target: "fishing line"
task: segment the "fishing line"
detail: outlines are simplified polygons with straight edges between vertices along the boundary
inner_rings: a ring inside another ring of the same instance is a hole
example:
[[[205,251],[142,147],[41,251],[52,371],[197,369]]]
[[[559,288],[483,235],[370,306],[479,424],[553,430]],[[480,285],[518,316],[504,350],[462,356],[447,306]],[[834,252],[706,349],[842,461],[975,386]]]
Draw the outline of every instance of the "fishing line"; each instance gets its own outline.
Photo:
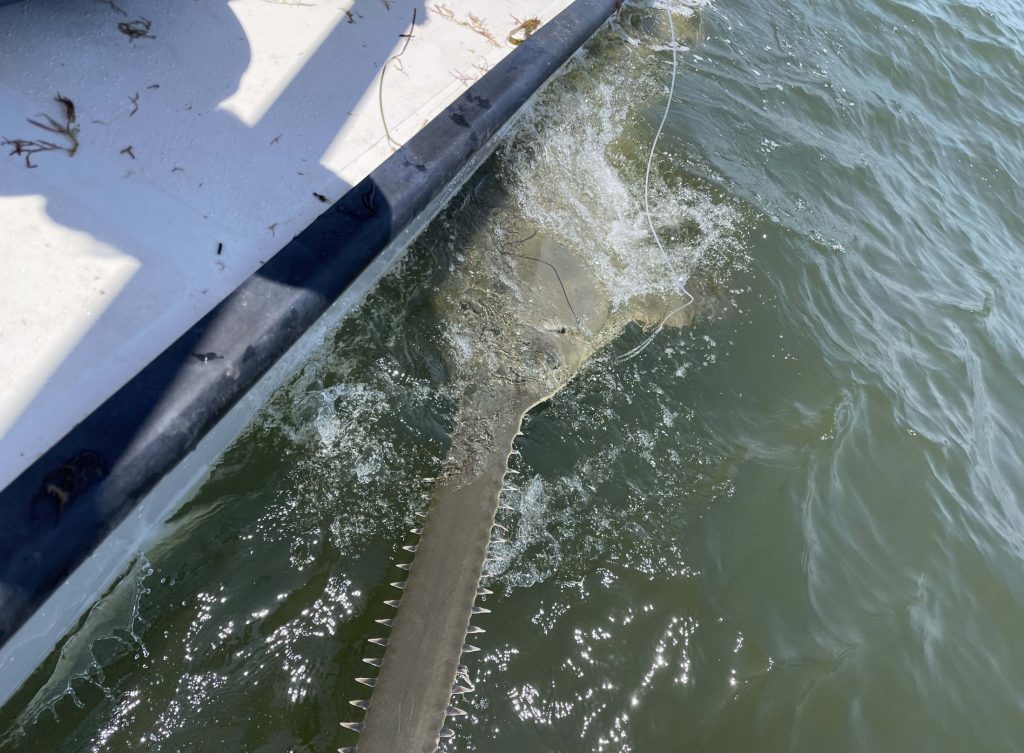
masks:
[[[695,299],[684,283],[682,283],[667,251],[664,247],[653,222],[649,205],[650,181],[654,156],[670,111],[676,88],[678,64],[677,44],[673,18],[670,9],[665,6],[665,12],[668,18],[671,32],[672,71],[670,88],[661,120],[653,141],[647,162],[644,183],[644,210],[651,233],[663,257],[665,264],[671,275],[675,290],[680,296],[688,298],[687,302],[667,313],[647,338],[635,347],[618,357],[620,361],[629,360],[638,355],[649,346],[671,318],[692,304]]]
[[[560,287],[567,305],[574,317],[576,321],[577,326],[582,326],[582,319],[576,312],[572,304],[564,284],[556,266],[548,261],[535,257],[508,251],[498,251],[503,255],[512,256],[546,265],[553,271]],[[532,235],[527,238],[516,242],[519,243],[524,242],[536,234],[536,230]]]
[[[405,41],[400,51],[387,59],[381,69],[378,92],[378,104],[381,118],[387,142],[394,152],[403,146],[392,137],[388,126],[384,111],[384,98],[383,94],[384,84],[384,78],[389,65],[394,64],[400,71],[404,72],[401,59],[414,36],[417,12],[414,7],[409,33],[399,35],[400,39],[404,37]]]

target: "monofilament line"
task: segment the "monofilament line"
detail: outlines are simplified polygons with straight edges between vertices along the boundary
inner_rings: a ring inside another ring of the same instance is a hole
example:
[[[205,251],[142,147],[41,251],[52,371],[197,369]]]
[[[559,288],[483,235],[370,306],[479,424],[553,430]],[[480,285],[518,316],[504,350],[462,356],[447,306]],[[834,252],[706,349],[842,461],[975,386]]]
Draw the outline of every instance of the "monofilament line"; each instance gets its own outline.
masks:
[[[402,70],[401,58],[405,53],[413,37],[418,9],[414,8],[409,33],[398,35],[405,40],[400,52],[388,58],[382,67],[379,81],[378,94],[378,101],[380,114],[387,142],[394,152],[402,145],[392,137],[389,129],[384,111],[383,92],[385,75],[390,64],[394,63]]]
[[[666,7],[665,12],[668,18],[671,32],[672,70],[669,92],[662,117],[654,137],[647,162],[644,183],[644,210],[651,233],[663,257],[666,266],[672,278],[674,288],[679,296],[688,298],[687,302],[667,313],[648,337],[636,347],[619,356],[620,361],[631,359],[646,349],[660,332],[669,319],[692,304],[695,299],[680,279],[670,257],[661,240],[653,221],[649,205],[650,179],[654,157],[670,110],[676,87],[678,64],[677,45],[672,12]]]

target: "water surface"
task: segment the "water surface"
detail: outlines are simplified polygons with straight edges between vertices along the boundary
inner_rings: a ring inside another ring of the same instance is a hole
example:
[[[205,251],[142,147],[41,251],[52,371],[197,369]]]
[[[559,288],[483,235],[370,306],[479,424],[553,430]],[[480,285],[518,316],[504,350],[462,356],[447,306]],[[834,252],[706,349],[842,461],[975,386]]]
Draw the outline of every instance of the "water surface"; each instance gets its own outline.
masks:
[[[617,360],[645,336],[632,325],[555,398],[527,417],[505,516],[512,535],[495,574],[471,671],[477,686],[449,750],[585,752],[753,751],[1024,751],[1024,534],[1022,437],[1024,300],[1020,268],[1024,158],[1024,9],[1010,0],[790,0],[775,3],[718,0],[696,12],[674,5],[681,74],[655,161],[651,215],[703,301],[694,326],[662,332],[636,359]],[[653,253],[642,205],[643,172],[671,78],[667,7],[629,7],[526,117],[515,135],[412,248],[407,259],[273,399],[175,518],[172,536],[145,555],[0,715],[0,751],[329,751],[353,741],[337,723],[358,718],[345,701],[363,696],[365,638],[376,636],[413,518],[441,467],[458,397],[449,328],[435,298],[468,246],[486,242],[496,206],[522,236],[540,225],[599,257],[609,247],[634,256],[636,264],[611,271],[624,293],[663,289],[669,275]]]

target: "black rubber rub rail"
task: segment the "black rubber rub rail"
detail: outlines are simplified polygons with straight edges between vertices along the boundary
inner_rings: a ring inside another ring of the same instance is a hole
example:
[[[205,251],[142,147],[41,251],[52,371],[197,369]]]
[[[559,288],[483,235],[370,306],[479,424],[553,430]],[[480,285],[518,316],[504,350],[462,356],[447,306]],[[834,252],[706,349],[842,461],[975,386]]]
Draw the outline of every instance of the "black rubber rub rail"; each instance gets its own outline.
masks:
[[[174,467],[345,290],[370,262],[436,198],[546,81],[609,17],[615,0],[579,0],[542,27],[292,241],[32,465],[0,493],[0,645],[4,645],[65,578],[104,540],[164,475]]]

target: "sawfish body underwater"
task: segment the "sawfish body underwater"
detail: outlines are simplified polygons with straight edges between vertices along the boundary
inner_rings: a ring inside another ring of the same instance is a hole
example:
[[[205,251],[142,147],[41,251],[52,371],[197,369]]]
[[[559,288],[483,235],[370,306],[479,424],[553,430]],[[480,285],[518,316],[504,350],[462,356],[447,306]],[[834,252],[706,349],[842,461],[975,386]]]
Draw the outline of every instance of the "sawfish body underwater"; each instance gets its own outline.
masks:
[[[477,650],[469,642],[480,629],[470,625],[472,615],[482,613],[476,598],[488,592],[480,583],[490,544],[503,538],[495,522],[508,461],[526,413],[561,390],[594,354],[606,346],[632,321],[656,326],[668,311],[682,307],[669,323],[678,326],[691,320],[695,308],[683,299],[643,297],[617,308],[603,285],[572,250],[539,232],[528,241],[514,245],[515,251],[479,250],[459,268],[441,305],[447,309],[464,385],[445,469],[436,486],[420,534],[406,581],[397,583],[396,616],[386,624],[391,628],[377,678],[361,678],[374,685],[360,732],[359,753],[406,751],[430,753],[449,732],[440,728],[445,716],[461,715],[454,702],[459,694],[473,689],[466,673],[460,670],[463,654]],[[501,264],[503,274],[495,278],[486,257]]]
[[[351,701],[366,712],[363,721],[344,724],[360,734],[357,753],[431,753],[454,732],[443,726],[446,718],[464,714],[457,706],[459,696],[474,689],[462,655],[475,652],[473,616],[488,612],[476,600],[490,592],[482,584],[493,543],[502,543],[503,527],[495,523],[513,444],[528,410],[552,397],[633,322],[647,329],[688,325],[701,305],[674,276],[675,267],[690,269],[698,256],[733,228],[738,218],[692,189],[657,181],[649,213],[646,180],[620,175],[611,155],[622,136],[621,112],[632,96],[629,69],[588,71],[586,59],[553,84],[547,99],[558,102],[556,126],[541,104],[525,115],[515,138],[501,148],[503,174],[464,191],[465,201],[446,213],[471,229],[463,233],[448,275],[437,287],[433,306],[445,322],[449,366],[460,388],[449,453],[418,534],[404,581],[395,582],[395,617],[379,620],[391,633],[370,642],[384,648],[363,661],[380,669],[376,677],[357,678],[371,689],[367,700]],[[464,210],[486,182],[499,184],[484,190],[483,209]],[[656,223],[671,236],[665,247],[650,235]],[[558,192],[550,192],[552,174],[560,177]],[[606,34],[605,44],[614,48],[618,41]]]

